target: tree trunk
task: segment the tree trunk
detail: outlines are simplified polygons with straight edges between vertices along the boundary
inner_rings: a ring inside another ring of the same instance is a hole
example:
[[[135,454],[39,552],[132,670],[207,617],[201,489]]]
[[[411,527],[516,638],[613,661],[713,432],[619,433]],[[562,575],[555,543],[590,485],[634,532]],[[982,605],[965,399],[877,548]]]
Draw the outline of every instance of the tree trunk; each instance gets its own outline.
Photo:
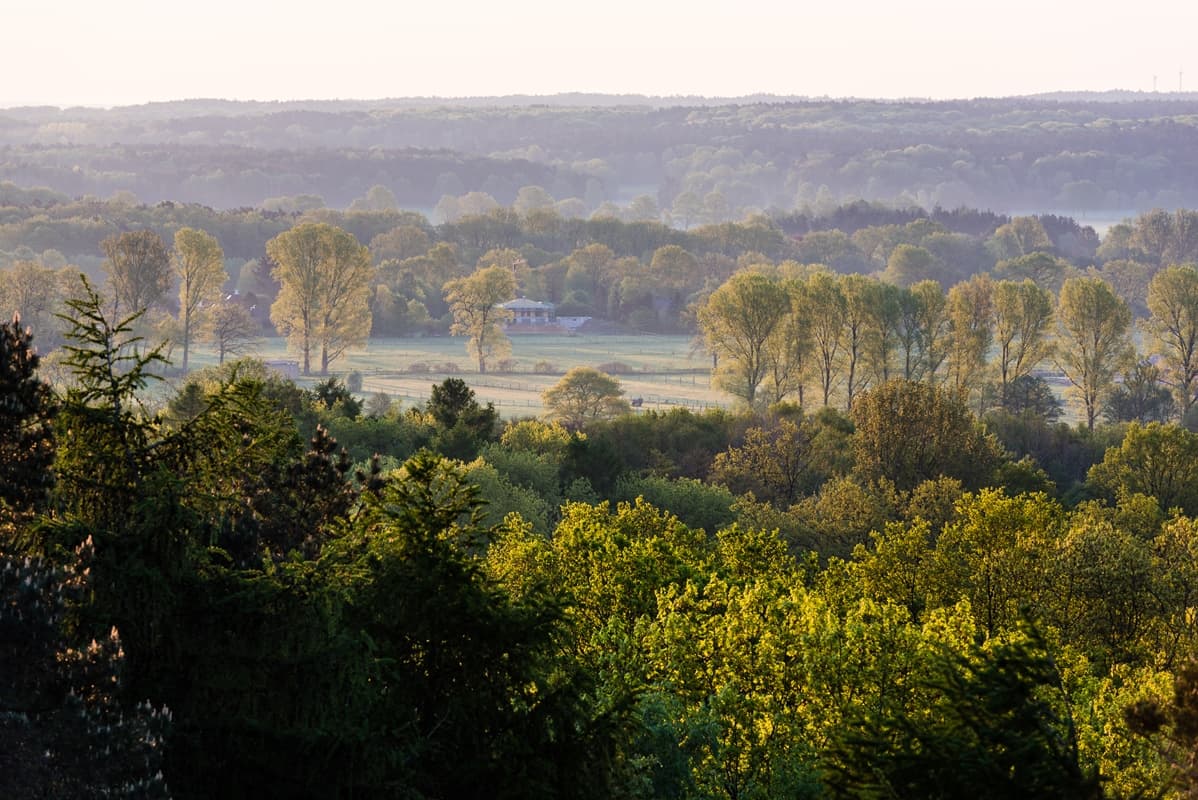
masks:
[[[188,372],[190,336],[190,327],[191,315],[185,311],[184,318],[183,343],[182,369],[184,374]]]

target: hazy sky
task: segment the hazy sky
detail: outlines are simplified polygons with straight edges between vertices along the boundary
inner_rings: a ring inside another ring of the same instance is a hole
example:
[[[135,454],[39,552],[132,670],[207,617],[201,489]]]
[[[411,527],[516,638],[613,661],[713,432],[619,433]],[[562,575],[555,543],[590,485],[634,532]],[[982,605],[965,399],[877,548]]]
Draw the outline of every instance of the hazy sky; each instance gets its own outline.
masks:
[[[1107,0],[1010,0],[982,3],[965,0],[838,0],[817,4],[802,0],[707,2],[703,0],[602,0],[593,4],[563,0],[445,0],[423,4],[408,0],[316,2],[307,0],[58,0],[0,0],[0,104],[110,105],[195,97],[270,99],[485,95],[577,91],[621,93],[731,95],[757,93],[875,97],[977,97],[1079,89],[1152,89],[1155,74],[1161,91],[1177,89],[1179,70],[1193,69],[1185,88],[1198,90],[1198,1],[1118,3]]]

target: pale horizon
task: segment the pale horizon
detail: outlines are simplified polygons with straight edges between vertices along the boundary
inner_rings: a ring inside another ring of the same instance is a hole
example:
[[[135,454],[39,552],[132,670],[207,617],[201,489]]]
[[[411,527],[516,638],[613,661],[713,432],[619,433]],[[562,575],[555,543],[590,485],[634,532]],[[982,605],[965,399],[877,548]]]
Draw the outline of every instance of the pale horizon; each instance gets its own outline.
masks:
[[[752,95],[931,100],[1013,96],[1062,91],[1153,91],[1165,93],[1198,86],[1198,63],[1192,81],[1185,79],[1193,29],[1198,28],[1198,4],[1148,2],[1129,9],[1112,1],[1048,3],[1012,0],[991,11],[963,12],[961,3],[921,0],[902,5],[873,1],[817,7],[750,0],[736,4],[666,0],[650,4],[611,0],[596,10],[541,0],[521,0],[500,6],[473,1],[454,4],[388,6],[357,0],[332,5],[311,0],[240,2],[214,0],[202,7],[137,0],[116,0],[103,4],[70,0],[54,5],[19,0],[5,11],[6,33],[0,36],[0,67],[7,77],[0,89],[0,108],[28,105],[108,107],[191,99],[271,101],[412,98],[456,99],[518,95],[594,94],[732,98]]]

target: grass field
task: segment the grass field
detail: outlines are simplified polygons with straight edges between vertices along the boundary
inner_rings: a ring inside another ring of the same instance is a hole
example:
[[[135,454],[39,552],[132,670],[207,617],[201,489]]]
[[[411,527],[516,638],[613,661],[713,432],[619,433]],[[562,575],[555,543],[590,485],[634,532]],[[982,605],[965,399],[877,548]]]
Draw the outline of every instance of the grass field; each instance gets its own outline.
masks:
[[[343,378],[353,370],[363,375],[363,395],[385,392],[407,406],[427,400],[431,386],[452,375],[470,384],[480,402],[493,402],[504,417],[536,416],[544,411],[539,394],[558,381],[564,372],[575,366],[597,367],[618,363],[626,367],[617,375],[628,398],[642,398],[643,408],[665,409],[682,406],[697,410],[731,405],[731,397],[710,386],[709,359],[701,353],[692,353],[692,338],[685,336],[630,335],[621,336],[512,336],[512,353],[506,368],[481,375],[467,354],[464,338],[444,337],[373,339],[364,350],[352,352],[334,364],[331,373]],[[253,355],[265,359],[294,359],[282,338],[263,339]],[[202,349],[193,353],[192,364],[198,367],[215,363],[215,357]],[[298,380],[301,385],[315,382],[317,378]],[[553,371],[534,368],[548,364]]]
[[[513,349],[508,366],[480,375],[466,352],[464,337],[440,337],[372,339],[363,350],[354,351],[335,363],[330,373],[344,379],[351,370],[362,373],[364,397],[383,391],[406,406],[425,402],[432,386],[451,376],[461,378],[473,388],[480,402],[493,402],[504,418],[538,416],[544,411],[540,393],[557,382],[565,371],[575,366],[604,367],[617,362],[626,368],[616,374],[629,399],[641,397],[643,409],[666,410],[680,406],[695,410],[733,406],[733,397],[711,386],[709,357],[692,351],[692,337],[653,335],[581,336],[511,336]],[[282,338],[263,339],[253,355],[265,359],[295,359]],[[214,364],[216,356],[199,347],[192,355],[193,368]],[[1075,424],[1081,420],[1077,406],[1066,401],[1064,421]],[[1052,389],[1063,399],[1066,391],[1062,376],[1051,376]],[[317,377],[297,378],[299,385],[310,385],[321,379]],[[843,401],[837,394],[833,403],[843,408]],[[536,368],[547,363],[553,371]]]

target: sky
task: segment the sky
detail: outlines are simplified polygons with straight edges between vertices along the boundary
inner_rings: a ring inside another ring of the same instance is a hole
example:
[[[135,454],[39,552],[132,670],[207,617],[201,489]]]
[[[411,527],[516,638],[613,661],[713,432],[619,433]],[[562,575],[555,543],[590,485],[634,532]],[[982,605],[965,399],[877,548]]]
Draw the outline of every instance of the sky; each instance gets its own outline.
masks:
[[[297,0],[0,0],[0,107],[31,104],[109,106],[198,97],[269,100],[547,94],[572,91],[661,95],[738,96],[757,93],[812,96],[965,98],[1070,90],[1130,90],[1175,89],[1198,89],[1198,1],[1016,0],[982,4],[961,0],[838,0],[818,4],[802,0],[711,2],[704,0],[605,0],[592,4],[560,0],[323,1]]]

